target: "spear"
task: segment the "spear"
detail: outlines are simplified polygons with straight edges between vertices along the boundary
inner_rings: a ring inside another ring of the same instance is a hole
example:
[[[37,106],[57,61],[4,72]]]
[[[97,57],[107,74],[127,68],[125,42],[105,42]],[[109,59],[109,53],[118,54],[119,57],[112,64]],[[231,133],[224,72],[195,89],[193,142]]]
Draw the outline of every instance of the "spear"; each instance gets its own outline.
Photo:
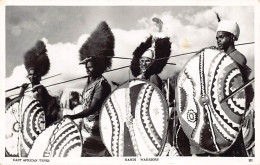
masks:
[[[44,78],[43,80],[42,78],[42,81],[55,77],[61,75],[63,73],[60,73],[58,74]],[[5,91],[6,92],[7,92],[20,88],[22,86],[18,86],[13,88],[12,88]],[[32,83],[27,83],[30,84]]]
[[[88,76],[89,75],[85,76],[73,79],[61,82],[49,85],[48,85],[44,87],[49,87],[61,84],[73,81],[85,78],[90,77]],[[130,66],[126,66],[118,68],[117,68],[103,72],[105,73],[118,70],[121,69],[123,69],[128,67]]]
[[[166,63],[169,65],[176,65],[176,63]]]
[[[199,52],[197,51],[193,51],[185,53],[184,53],[173,55],[169,57],[165,57],[156,59],[154,60],[162,60],[168,58],[176,57],[188,55],[193,54]],[[112,58],[119,59],[132,60],[132,58],[126,57],[115,56],[111,57],[104,57],[107,58]],[[237,44],[234,46],[239,46],[253,44],[256,42],[246,42],[244,43]]]
[[[85,78],[90,77],[88,75],[86,76],[84,76],[77,78],[69,80],[68,80],[61,82],[53,84],[52,84],[45,86],[46,88],[49,87],[61,84],[73,81]]]
[[[240,87],[233,92],[229,95],[221,100],[220,103],[221,103],[227,100],[232,97],[236,94],[243,90],[244,89],[248,86],[253,83],[255,78],[253,78],[245,84]]]
[[[62,74],[63,73],[60,73],[58,74],[44,78],[43,80],[42,78],[42,82],[44,80],[50,79],[50,78],[58,76]]]
[[[156,59],[154,60],[161,60],[169,58],[183,56],[196,53],[199,51],[192,51],[190,52],[184,53],[173,55],[169,57],[164,57]],[[239,46],[253,44],[256,42],[247,42],[245,43],[237,44],[234,46]]]
[[[53,84],[51,84],[44,87],[49,87],[61,84],[73,81],[81,79],[86,78],[89,76],[87,75],[85,76],[81,76],[83,77],[76,78],[69,80],[68,80],[61,82]],[[130,66],[126,66],[122,67],[109,70],[104,72],[105,73],[118,70],[121,69],[123,69],[128,67]],[[15,94],[10,96],[9,97],[16,95],[19,95],[17,94]],[[26,91],[24,92],[26,93],[30,91],[28,90]]]

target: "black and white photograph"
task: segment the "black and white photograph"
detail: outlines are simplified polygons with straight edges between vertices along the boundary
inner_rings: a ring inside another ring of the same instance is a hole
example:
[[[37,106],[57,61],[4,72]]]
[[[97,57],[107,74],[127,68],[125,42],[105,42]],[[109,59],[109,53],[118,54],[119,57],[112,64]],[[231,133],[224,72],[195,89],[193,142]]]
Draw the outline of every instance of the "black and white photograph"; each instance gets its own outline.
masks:
[[[259,5],[257,1],[239,4],[226,3],[184,3],[176,5],[172,3],[139,3],[133,4],[115,2],[111,4],[91,3],[78,4],[46,3],[4,4],[1,49],[3,69],[2,88],[2,101],[5,111],[1,111],[1,129],[2,135],[0,164],[86,164],[89,160],[89,164],[181,164],[186,163],[205,164],[229,164],[233,162],[239,164],[258,164],[256,148],[256,117],[255,112],[257,108],[255,75],[257,75],[255,58],[259,52],[259,19],[257,10]]]

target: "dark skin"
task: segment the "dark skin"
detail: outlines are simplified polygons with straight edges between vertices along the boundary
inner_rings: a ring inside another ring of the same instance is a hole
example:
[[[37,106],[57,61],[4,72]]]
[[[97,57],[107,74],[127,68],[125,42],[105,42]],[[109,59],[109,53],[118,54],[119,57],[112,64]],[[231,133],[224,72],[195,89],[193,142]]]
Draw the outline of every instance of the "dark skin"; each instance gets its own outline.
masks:
[[[41,86],[36,86],[40,84],[41,78],[40,74],[39,74],[32,69],[31,69],[29,70],[28,71],[28,79],[29,79],[31,83],[33,88],[32,90],[34,93],[34,98],[40,102],[44,110],[46,117],[46,126],[48,126],[50,125],[57,120],[58,115],[59,111],[59,108],[57,104],[55,99],[51,96],[49,94],[45,87]],[[27,83],[26,83],[22,85],[22,88],[19,95],[21,97],[23,96],[25,91],[29,84]]]
[[[230,33],[221,31],[218,31],[216,37],[219,49],[223,50],[234,60],[240,65],[243,67],[243,70],[246,70],[247,66],[246,65],[247,61],[245,57],[242,55],[232,55],[232,52],[236,50],[234,45],[235,37],[235,36]]]
[[[217,32],[216,38],[218,46],[219,49],[223,50],[228,54],[229,54],[235,50],[234,42],[235,40],[234,36],[230,33],[222,31],[218,31],[220,32]]]
[[[146,71],[151,65],[152,61],[153,60],[147,57],[144,57],[140,58],[139,64],[140,62],[140,67],[142,75],[146,72]]]
[[[234,51],[236,50],[235,47],[234,43],[235,41],[235,36],[230,33],[222,31],[218,31],[220,32],[217,32],[216,38],[219,49],[223,50],[225,50],[223,51],[229,55]],[[227,152],[222,155],[227,156],[232,156],[236,155],[240,156],[244,156],[246,155],[245,150],[242,134],[242,132],[240,132],[236,141],[232,146]],[[237,56],[231,56],[231,58],[237,62],[241,67],[242,65],[242,71],[246,69],[244,69],[246,66],[246,60],[244,56],[239,56],[235,55]],[[248,104],[252,101],[248,101],[247,105]],[[248,77],[248,75],[245,75],[245,77]]]
[[[147,51],[143,54],[145,54],[149,56],[147,57],[148,56],[144,56],[140,58],[139,63],[140,68],[141,72],[141,74],[142,78],[147,79],[150,77],[147,77],[146,72],[151,65],[152,65],[153,61],[153,59],[148,57],[153,57],[151,56],[153,56],[153,55],[152,51]]]
[[[32,85],[32,86],[40,84],[41,77],[35,74],[31,75],[28,76],[28,77]]]
[[[98,99],[94,97],[93,97],[92,101],[89,107],[90,108],[85,109],[81,112],[77,114],[73,115],[65,115],[64,118],[67,118],[65,117],[72,119],[83,118],[88,116],[94,113],[96,109],[99,109],[101,107],[99,99]],[[85,64],[86,71],[90,78],[90,83],[94,82],[97,78],[101,76],[101,73],[100,75],[96,74],[95,70],[91,61],[90,61]]]
[[[41,76],[40,76],[37,74],[36,74],[34,70],[29,70],[28,74],[28,78],[30,81],[33,87],[34,86],[40,84]],[[22,87],[20,92],[19,96],[23,96],[25,91],[28,87],[30,85],[27,83],[23,83],[21,87]]]
[[[19,95],[19,97],[22,97],[24,94],[26,89],[28,88],[29,84],[28,83],[24,83],[23,85],[22,83],[21,89]]]
[[[85,66],[87,74],[92,78],[92,76],[93,78],[95,74],[94,70],[93,63],[89,61],[89,62],[86,63]]]

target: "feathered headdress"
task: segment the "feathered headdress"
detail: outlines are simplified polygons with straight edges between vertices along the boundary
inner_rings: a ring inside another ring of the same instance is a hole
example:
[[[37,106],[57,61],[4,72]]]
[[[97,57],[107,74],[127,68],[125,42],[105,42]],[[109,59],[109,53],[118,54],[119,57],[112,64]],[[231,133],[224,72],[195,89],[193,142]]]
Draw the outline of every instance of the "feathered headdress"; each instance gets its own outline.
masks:
[[[35,73],[41,75],[39,76],[43,76],[47,74],[50,68],[50,62],[47,53],[47,51],[45,43],[42,41],[37,41],[36,45],[31,49],[25,53],[24,58],[24,64],[27,71],[29,72],[29,70],[33,69]]]
[[[228,32],[234,35],[236,41],[237,40],[238,40],[240,33],[240,29],[238,24],[237,23],[237,22],[230,20],[221,20],[221,19],[218,13],[216,11],[215,13],[216,15],[218,20],[218,24],[217,31],[215,32],[222,31]]]
[[[171,53],[171,43],[169,37],[164,37],[166,38],[156,38],[154,42],[155,42],[154,47],[155,54],[155,58],[152,63],[152,64],[148,69],[146,72],[147,75],[158,74],[162,71],[166,64]],[[137,77],[137,76],[141,74],[140,68],[139,61],[143,54],[150,48],[152,48],[153,42],[153,38],[151,35],[150,37],[146,39],[146,41],[141,43],[135,50],[133,53],[133,59],[132,59],[130,68],[132,72],[133,76]]]
[[[92,33],[85,43],[82,46],[79,51],[80,55],[80,64],[85,64],[88,60],[92,60],[94,65],[94,68],[99,70],[102,73],[107,69],[111,67],[112,61],[111,57],[115,56],[114,55],[114,36],[110,28],[105,21],[104,21],[99,24],[99,25]]]

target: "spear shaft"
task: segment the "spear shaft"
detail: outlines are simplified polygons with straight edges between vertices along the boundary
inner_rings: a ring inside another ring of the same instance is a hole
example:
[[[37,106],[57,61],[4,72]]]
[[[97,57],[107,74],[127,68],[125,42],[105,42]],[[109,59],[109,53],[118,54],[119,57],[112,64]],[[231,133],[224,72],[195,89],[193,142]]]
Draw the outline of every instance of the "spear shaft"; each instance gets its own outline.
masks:
[[[41,80],[43,81],[60,75],[63,73],[60,73],[49,77],[47,77]],[[22,86],[17,86],[15,87],[7,90],[4,92],[8,92],[19,88]],[[32,83],[27,83],[30,84]]]
[[[234,95],[238,93],[254,82],[255,78],[253,78],[245,84],[240,87],[233,92],[229,95],[222,99],[220,102],[221,103],[229,99],[234,96]]]
[[[77,78],[73,78],[75,79],[68,80],[61,82],[53,84],[52,84],[45,86],[46,88],[49,87],[61,84],[73,81],[81,79],[86,78],[89,76],[87,75],[88,76],[84,76]],[[123,67],[117,68],[109,70],[104,72],[105,73],[118,70],[123,69],[128,67],[130,66],[125,66]],[[16,95],[19,95],[17,94],[15,94],[10,96],[9,97]],[[24,92],[26,93],[30,91],[28,90],[26,91]]]

